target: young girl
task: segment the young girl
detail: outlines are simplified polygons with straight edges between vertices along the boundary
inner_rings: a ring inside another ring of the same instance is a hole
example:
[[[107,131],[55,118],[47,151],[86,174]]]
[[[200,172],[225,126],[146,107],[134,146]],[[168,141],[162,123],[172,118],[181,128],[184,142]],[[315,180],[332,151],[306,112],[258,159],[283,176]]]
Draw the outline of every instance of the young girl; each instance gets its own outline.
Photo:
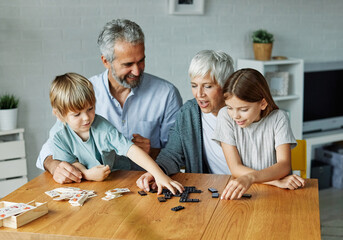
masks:
[[[282,188],[296,189],[304,186],[304,179],[296,175],[291,175],[287,176],[291,171],[291,148],[296,147],[296,141],[293,135],[287,115],[284,111],[280,110],[273,100],[267,83],[262,74],[253,69],[241,69],[232,74],[223,89],[226,107],[221,109],[218,115],[216,128],[214,134],[214,140],[220,142],[227,162],[231,172],[235,179],[230,181],[223,192],[221,198],[224,199],[238,199],[246,192],[253,183],[263,183],[273,185]]]

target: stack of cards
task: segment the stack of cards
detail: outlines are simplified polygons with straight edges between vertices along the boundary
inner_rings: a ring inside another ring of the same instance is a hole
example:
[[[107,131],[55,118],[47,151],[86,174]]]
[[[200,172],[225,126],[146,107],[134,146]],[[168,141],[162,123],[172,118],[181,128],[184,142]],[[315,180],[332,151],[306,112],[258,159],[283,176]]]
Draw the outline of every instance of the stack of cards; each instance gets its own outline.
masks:
[[[108,201],[122,196],[122,193],[129,192],[131,191],[127,188],[114,188],[116,189],[112,189],[105,192],[106,194],[106,196],[101,199],[104,200]]]
[[[57,188],[53,190],[45,192],[47,195],[53,198],[53,200],[59,201],[64,200],[69,200],[69,203],[73,206],[82,206],[85,201],[89,198],[91,198],[97,196],[94,191],[95,190],[83,190],[79,188],[69,187],[60,187],[62,188]]]
[[[0,208],[0,220],[1,220],[8,217],[16,215],[29,210],[36,208],[36,207],[27,204],[21,203],[14,203],[16,204],[2,208]]]

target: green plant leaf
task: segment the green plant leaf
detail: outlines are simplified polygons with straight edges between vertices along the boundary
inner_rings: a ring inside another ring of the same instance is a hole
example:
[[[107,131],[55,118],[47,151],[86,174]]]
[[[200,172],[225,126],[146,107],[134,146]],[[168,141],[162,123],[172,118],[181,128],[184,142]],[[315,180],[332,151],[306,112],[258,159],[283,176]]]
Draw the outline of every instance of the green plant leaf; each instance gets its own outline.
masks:
[[[18,107],[19,99],[17,98],[13,95],[7,94],[3,94],[5,95],[0,96],[0,109],[11,109],[16,108]]]
[[[270,33],[265,30],[261,29],[260,30],[254,31],[252,35],[252,39],[254,43],[273,43],[274,39],[274,38],[273,34]]]

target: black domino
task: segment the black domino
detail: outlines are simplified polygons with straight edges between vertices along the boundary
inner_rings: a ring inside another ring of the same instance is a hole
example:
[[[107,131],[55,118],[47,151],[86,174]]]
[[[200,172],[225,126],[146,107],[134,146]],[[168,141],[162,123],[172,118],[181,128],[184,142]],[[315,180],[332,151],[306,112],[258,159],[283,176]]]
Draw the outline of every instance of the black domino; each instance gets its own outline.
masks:
[[[217,193],[218,192],[217,189],[213,188],[208,188],[208,190],[212,193]]]
[[[166,199],[163,197],[158,197],[159,202],[166,202]]]
[[[138,193],[142,196],[148,195],[147,194],[147,193],[143,191],[138,191]]]
[[[183,209],[186,207],[184,207],[180,205],[181,206],[178,206],[170,209],[173,211],[178,211]]]
[[[212,198],[218,198],[219,197],[219,193],[215,192],[217,193],[212,193]]]
[[[251,198],[253,196],[250,194],[243,194],[242,197],[247,198]]]

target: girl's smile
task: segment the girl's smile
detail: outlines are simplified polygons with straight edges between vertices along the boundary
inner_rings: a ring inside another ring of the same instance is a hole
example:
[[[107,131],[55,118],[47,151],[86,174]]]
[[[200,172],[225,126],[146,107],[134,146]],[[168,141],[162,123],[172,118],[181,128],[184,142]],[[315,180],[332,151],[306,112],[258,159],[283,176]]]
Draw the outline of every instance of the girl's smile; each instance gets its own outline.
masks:
[[[229,115],[240,127],[244,128],[248,126],[252,123],[254,122],[258,122],[261,118],[261,111],[263,111],[267,106],[265,99],[261,99],[263,100],[259,102],[247,102],[242,100],[235,96],[233,96],[225,100],[225,104],[227,105],[227,110]]]

